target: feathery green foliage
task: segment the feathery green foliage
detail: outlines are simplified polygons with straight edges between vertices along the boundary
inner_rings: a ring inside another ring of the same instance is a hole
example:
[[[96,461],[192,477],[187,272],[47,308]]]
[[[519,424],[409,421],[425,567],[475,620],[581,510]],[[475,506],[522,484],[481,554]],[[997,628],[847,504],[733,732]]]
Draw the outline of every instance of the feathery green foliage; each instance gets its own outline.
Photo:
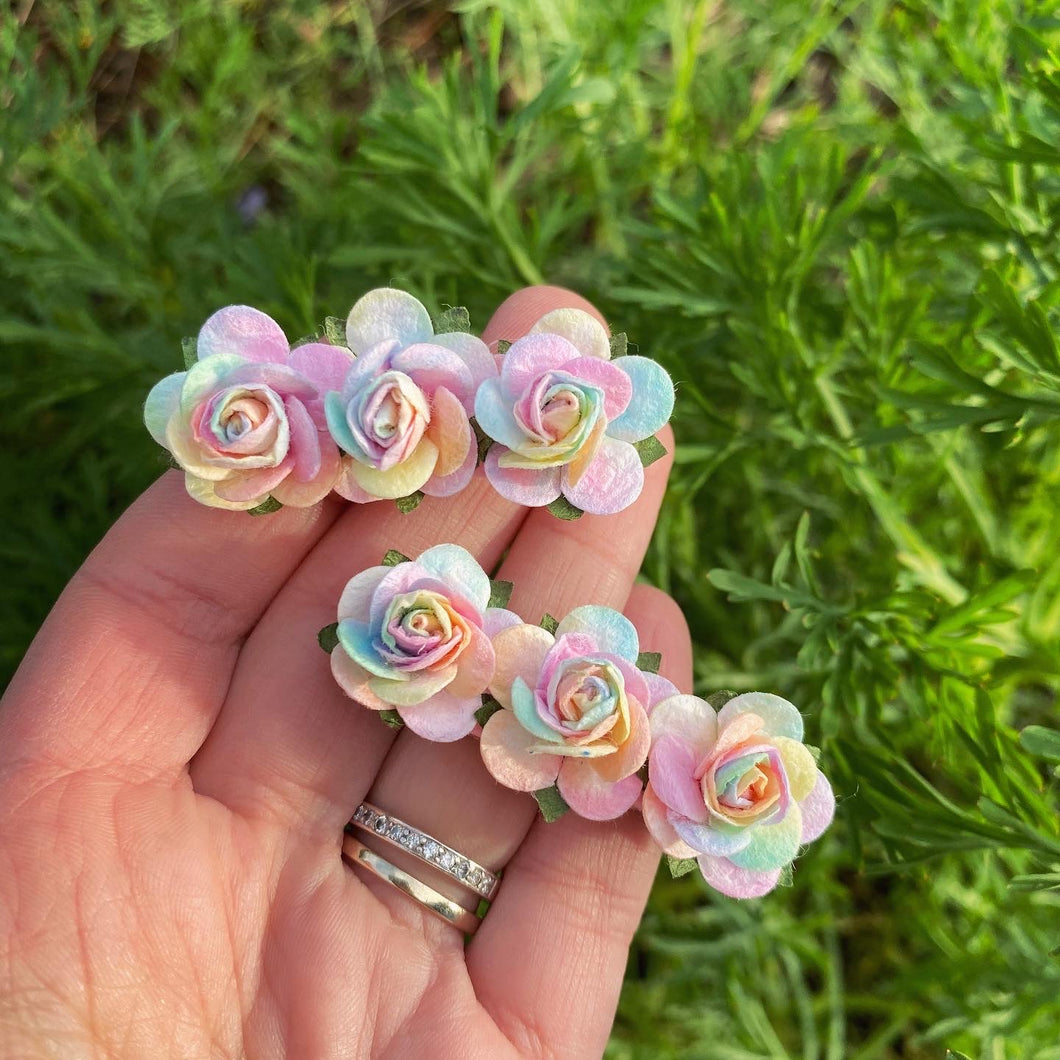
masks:
[[[2,666],[12,669],[61,586],[124,505],[166,465],[141,425],[140,405],[152,381],[181,367],[181,342],[219,305],[248,301],[275,316],[292,336],[307,334],[373,284],[404,285],[433,307],[467,305],[477,326],[513,288],[548,278],[592,297],[640,351],[661,359],[678,381],[676,469],[644,574],[682,602],[697,646],[697,690],[764,688],[799,703],[841,800],[836,827],[796,865],[792,885],[759,902],[734,903],[663,867],[631,956],[611,1057],[931,1058],[950,1048],[973,1057],[1060,1059],[1060,833],[1057,810],[1060,632],[1060,18],[1046,0],[871,0],[815,6],[793,0],[512,0],[413,5],[89,0],[0,13],[0,307],[5,595],[0,621]]]

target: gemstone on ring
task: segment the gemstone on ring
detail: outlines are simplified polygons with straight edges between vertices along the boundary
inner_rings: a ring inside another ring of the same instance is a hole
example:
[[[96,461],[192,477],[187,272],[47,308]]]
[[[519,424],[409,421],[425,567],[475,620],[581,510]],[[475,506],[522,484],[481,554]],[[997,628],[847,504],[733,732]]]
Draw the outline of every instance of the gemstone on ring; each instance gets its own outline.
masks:
[[[493,898],[499,885],[499,879],[496,874],[423,832],[394,816],[383,813],[369,803],[362,803],[355,811],[348,827],[360,827],[401,848],[445,873],[469,888],[481,897],[489,900]]]

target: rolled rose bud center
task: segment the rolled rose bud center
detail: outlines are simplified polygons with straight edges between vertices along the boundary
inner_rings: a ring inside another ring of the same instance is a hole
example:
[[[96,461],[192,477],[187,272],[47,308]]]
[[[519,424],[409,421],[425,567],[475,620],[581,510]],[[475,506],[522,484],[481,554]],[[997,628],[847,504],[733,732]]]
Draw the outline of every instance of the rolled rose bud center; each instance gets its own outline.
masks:
[[[783,767],[778,754],[770,749],[757,749],[752,752],[726,756],[712,768],[707,770],[701,781],[704,799],[707,807],[734,823],[750,823],[772,813],[779,805],[786,789]]]
[[[611,744],[614,739],[619,743],[628,735],[628,707],[621,673],[608,663],[575,659],[572,664],[562,667],[552,681],[548,697],[552,707],[543,717],[547,724],[576,744],[581,745],[603,741],[608,748],[601,747],[598,753],[609,753],[615,749]]]
[[[357,441],[376,466],[384,470],[402,462],[415,450],[430,422],[430,406],[423,392],[409,376],[397,371],[389,371],[382,374],[351,408],[348,415],[349,425]]]
[[[467,647],[470,632],[465,619],[455,611],[445,597],[433,591],[420,590],[395,597],[388,610],[381,638],[380,654],[395,668],[416,670],[439,666],[448,666],[455,662]]]
[[[551,446],[567,438],[578,426],[589,406],[586,395],[570,382],[557,378],[554,373],[545,373],[529,387],[527,392],[514,409],[515,419],[530,441],[545,446]]]
[[[210,403],[206,416],[213,445],[219,452],[236,456],[258,455],[272,449],[285,414],[281,398],[268,387],[257,388],[233,387],[220,392]]]

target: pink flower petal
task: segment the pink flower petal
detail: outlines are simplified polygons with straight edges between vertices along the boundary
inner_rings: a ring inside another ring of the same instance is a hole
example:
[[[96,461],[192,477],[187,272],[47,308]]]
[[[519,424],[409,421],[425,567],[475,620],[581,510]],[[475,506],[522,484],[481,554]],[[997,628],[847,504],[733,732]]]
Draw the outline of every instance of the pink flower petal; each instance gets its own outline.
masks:
[[[811,792],[800,804],[802,816],[802,829],[800,843],[805,844],[814,841],[826,830],[833,820],[835,808],[835,798],[830,783],[822,772],[818,772],[817,782]]]
[[[633,390],[632,383],[629,377],[621,368],[607,360],[603,360],[593,357],[581,357],[562,366],[564,370],[581,379],[600,388],[605,394],[604,409],[607,421],[617,418],[629,405]]]
[[[228,478],[217,482],[215,488],[217,496],[233,502],[242,502],[257,498],[263,499],[291,473],[293,458],[287,458],[279,466],[267,468],[258,468],[245,471],[236,471]]]
[[[248,361],[286,363],[289,351],[289,344],[280,326],[263,312],[248,306],[234,305],[219,310],[209,317],[199,331],[196,347],[199,360],[220,353],[235,354]]]
[[[559,756],[530,753],[528,749],[537,739],[524,729],[509,710],[502,710],[493,714],[482,729],[480,748],[484,764],[493,777],[504,786],[514,790],[530,792],[551,786],[557,779],[562,761]]]
[[[285,402],[290,432],[289,452],[294,460],[293,474],[300,482],[306,482],[315,478],[321,468],[321,440],[317,428],[306,407],[297,397],[288,397]]]
[[[498,376],[498,369],[495,359],[484,342],[476,336],[460,332],[452,332],[434,336],[430,341],[435,344],[451,349],[462,359],[469,369],[472,379],[472,390],[465,405],[468,416],[473,414],[475,392],[484,381]]]
[[[484,614],[484,620],[483,627],[487,635],[493,638],[502,630],[517,625],[523,624],[522,619],[514,612],[501,608],[487,608]]]
[[[555,334],[531,334],[514,341],[503,357],[501,371],[501,383],[510,396],[517,397],[541,374],[550,369],[558,369],[564,364],[579,357],[579,351],[567,339]]]
[[[650,720],[653,737],[656,741],[668,734],[689,745],[695,759],[699,761],[713,748],[717,737],[717,715],[709,703],[699,697],[682,694],[660,701],[653,709]]]
[[[670,809],[698,823],[707,822],[708,814],[700,786],[694,777],[699,760],[692,746],[672,733],[665,733],[654,740],[649,757],[649,778],[655,794]]]
[[[313,382],[320,392],[333,391],[341,392],[346,376],[354,362],[354,357],[348,349],[330,344],[313,342],[301,345],[292,350],[288,358],[288,365]]]
[[[441,387],[445,387],[457,396],[461,403],[473,396],[473,382],[470,370],[464,362],[455,352],[426,341],[412,345],[394,354],[391,358],[391,365],[394,370],[406,373],[427,395],[433,395]]]
[[[509,450],[498,444],[490,446],[484,465],[486,476],[496,491],[507,499],[527,507],[543,507],[553,502],[561,495],[561,467],[551,467],[535,470],[501,467],[498,463],[499,458]]]
[[[333,676],[345,693],[361,705],[373,710],[386,710],[393,709],[391,705],[378,698],[368,685],[373,678],[370,673],[350,658],[339,645],[332,652],[330,657]]]
[[[655,841],[668,856],[679,858],[693,858],[698,856],[698,852],[680,839],[669,820],[669,811],[654,792],[650,782],[644,790],[641,803],[641,811],[647,828]]]
[[[429,700],[414,706],[402,706],[399,710],[400,716],[411,731],[424,739],[436,742],[452,742],[469,734],[476,725],[475,711],[481,707],[480,697],[462,698],[453,694],[447,689],[433,695]]]
[[[697,860],[704,878],[708,884],[723,894],[733,898],[742,899],[760,897],[772,891],[779,880],[781,870],[759,871],[740,868],[725,858],[702,855]]]
[[[726,751],[743,743],[761,733],[763,728],[762,719],[756,714],[749,712],[732,715],[724,728],[719,724],[719,733],[715,749],[715,754],[720,755]]]
[[[494,673],[495,665],[495,652],[491,641],[483,631],[473,630],[470,645],[466,648],[457,661],[457,674],[446,691],[459,698],[481,696]]]
[[[477,464],[477,447],[472,443],[468,448],[468,452],[462,465],[450,474],[445,476],[439,476],[436,472],[421,488],[422,492],[428,496],[443,497],[450,496],[463,490],[470,482],[474,475]]]
[[[605,437],[598,453],[575,486],[570,484],[567,475],[563,475],[562,492],[572,504],[590,514],[603,515],[613,514],[628,508],[639,496],[644,486],[644,469],[637,450],[629,443]]]
[[[400,347],[396,340],[389,340],[359,351],[353,347],[357,355],[345,378],[341,392],[343,404],[347,403],[362,389],[378,376],[388,369],[391,357]]]
[[[642,783],[639,777],[632,775],[616,782],[604,779],[596,767],[608,759],[585,760],[567,758],[560,769],[557,784],[564,799],[575,813],[584,818],[601,821],[615,819],[633,807],[641,793]]]
[[[678,688],[666,678],[660,675],[641,671],[644,680],[649,690],[648,702],[644,704],[647,711],[650,716],[656,704],[669,697],[680,694]]]
[[[234,369],[223,379],[223,385],[244,385],[249,386],[266,385],[284,396],[292,395],[307,400],[317,399],[320,395],[315,385],[310,381],[284,364],[251,362]]]
[[[554,637],[539,626],[522,623],[503,630],[494,636],[492,642],[495,654],[495,673],[489,684],[489,691],[504,707],[512,708],[511,689],[516,677],[521,677],[531,689],[535,688],[545,657],[554,644]]]

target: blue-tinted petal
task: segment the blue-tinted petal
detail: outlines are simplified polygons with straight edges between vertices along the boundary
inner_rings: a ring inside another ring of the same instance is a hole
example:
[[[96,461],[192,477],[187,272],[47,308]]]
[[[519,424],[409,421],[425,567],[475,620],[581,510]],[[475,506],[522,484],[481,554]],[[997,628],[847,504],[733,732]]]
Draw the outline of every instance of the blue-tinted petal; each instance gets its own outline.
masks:
[[[556,631],[556,639],[568,632],[584,632],[596,638],[599,650],[618,655],[635,664],[639,651],[639,640],[636,629],[630,620],[614,609],[596,605],[584,605],[573,610],[560,622]]]
[[[337,634],[340,645],[349,657],[371,673],[378,676],[394,680],[407,679],[404,675],[385,664],[380,658],[376,650],[367,624],[353,620],[345,620],[338,623]]]
[[[473,556],[462,547],[452,544],[441,544],[424,551],[418,558],[418,563],[445,583],[451,583],[472,603],[482,611],[487,607],[491,593],[490,580]]]
[[[631,442],[638,441],[652,435],[668,422],[673,411],[675,397],[673,384],[667,372],[655,361],[642,356],[630,355],[618,359],[613,362],[630,376],[633,386],[633,393],[630,403],[623,413],[608,425],[607,432],[611,437]]]

